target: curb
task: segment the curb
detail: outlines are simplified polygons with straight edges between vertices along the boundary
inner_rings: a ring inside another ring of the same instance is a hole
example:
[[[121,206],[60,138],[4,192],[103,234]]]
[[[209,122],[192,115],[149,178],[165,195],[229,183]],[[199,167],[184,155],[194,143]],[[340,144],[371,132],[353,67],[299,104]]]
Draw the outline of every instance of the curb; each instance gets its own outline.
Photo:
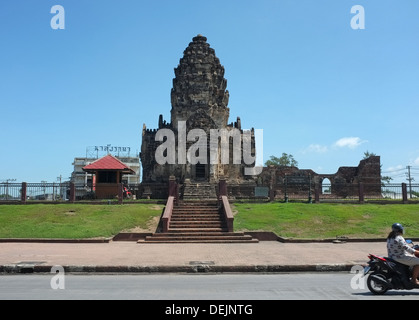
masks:
[[[56,239],[50,238],[52,239],[44,238],[0,238],[0,243],[109,243],[112,239],[103,238],[99,239]]]
[[[112,241],[130,241],[135,242],[153,234],[154,233],[120,233],[111,238],[89,239],[66,239],[28,238],[0,238],[0,243],[108,243]],[[356,242],[385,242],[386,238],[341,238],[309,239],[286,238],[278,236],[271,232],[242,232],[246,235],[250,235],[260,241],[277,241],[283,243],[333,243]],[[413,241],[419,241],[419,238],[409,238]]]
[[[201,265],[185,266],[104,266],[82,265],[78,266],[72,265],[63,266],[65,273],[135,273],[223,273],[276,273],[299,272],[335,272],[350,271],[355,264],[332,264],[326,265],[322,264],[310,265],[257,265],[221,266],[217,266],[202,264]],[[51,269],[55,266],[27,264],[11,264],[9,265],[0,265],[0,274],[19,274],[42,273],[51,273]]]
[[[132,232],[121,232],[114,236],[109,238],[83,239],[72,239],[50,238],[52,239],[44,238],[0,238],[0,243],[77,243],[108,243],[112,241],[137,241],[145,238],[145,237],[154,234],[149,232],[138,233]],[[336,238],[308,239],[310,238],[289,238],[278,236],[274,232],[262,231],[243,231],[244,235],[249,235],[261,241],[277,241],[283,243],[334,243],[357,242],[385,242],[387,238],[351,238],[343,236],[336,236]],[[419,242],[419,238],[408,238],[413,241]]]

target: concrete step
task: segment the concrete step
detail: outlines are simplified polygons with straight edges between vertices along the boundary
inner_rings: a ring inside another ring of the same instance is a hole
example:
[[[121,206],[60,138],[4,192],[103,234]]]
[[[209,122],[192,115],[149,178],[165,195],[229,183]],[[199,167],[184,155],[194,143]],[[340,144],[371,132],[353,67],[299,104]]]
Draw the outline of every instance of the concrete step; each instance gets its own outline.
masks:
[[[229,240],[225,239],[219,240],[214,239],[210,240],[204,240],[200,239],[192,240],[161,240],[163,241],[138,240],[137,243],[151,244],[168,243],[259,243],[258,239],[253,239],[249,240]]]
[[[192,220],[189,219],[185,220],[174,220],[170,222],[170,226],[181,224],[199,225],[204,224],[217,224],[224,223],[224,221],[219,219],[203,220]]]
[[[192,205],[190,206],[176,206],[172,209],[176,212],[177,211],[183,211],[188,212],[196,210],[207,211],[217,211],[218,213],[219,209],[218,206],[213,206],[209,207],[203,206],[196,206],[198,205],[192,206]]]
[[[192,210],[198,210],[196,209],[203,210],[218,210],[218,205],[201,205],[195,204],[193,205],[178,205],[174,206],[173,210],[187,210],[185,211]]]
[[[226,227],[224,223],[217,222],[193,223],[188,222],[188,223],[179,222],[175,222],[170,224],[169,230],[174,228],[175,229],[197,229],[202,228],[200,229],[211,228],[222,228]]]
[[[156,241],[171,240],[169,241],[176,240],[248,240],[246,241],[252,240],[252,236],[222,236],[224,235],[218,236],[168,236],[155,235],[151,236],[147,236],[145,241]]]
[[[249,236],[247,235],[246,235],[242,232],[230,232],[212,231],[214,232],[206,231],[202,231],[198,230],[193,232],[189,231],[181,232],[174,232],[170,231],[166,233],[154,233],[152,236],[158,237],[163,236],[168,237],[189,236]]]
[[[185,210],[183,209],[177,209],[172,211],[172,215],[181,214],[219,214],[219,213],[218,209],[204,209],[194,208],[192,209]]]
[[[228,232],[228,229],[225,227],[212,227],[198,228],[192,229],[194,228],[181,228],[178,227],[174,228],[170,228],[169,231],[171,233],[177,233],[192,232],[196,233],[207,232]]]
[[[224,222],[224,219],[221,217],[212,216],[200,217],[192,216],[188,217],[182,216],[174,216],[176,217],[172,217],[171,221],[213,221]]]
[[[188,206],[197,206],[195,205],[208,207],[211,206],[218,206],[218,202],[214,200],[206,201],[187,200],[180,200],[179,202],[179,206],[187,207]]]
[[[228,230],[224,216],[220,211],[217,201],[182,201],[174,207],[169,225],[168,232],[162,233],[156,233],[138,242],[145,243],[256,243],[259,241],[250,236],[240,232],[228,232]],[[205,196],[205,192],[200,192],[200,198]],[[192,193],[185,193],[193,197]]]
[[[185,222],[190,221],[223,221],[218,217],[214,216],[202,217],[190,216],[192,217],[179,216],[173,217],[172,215],[171,221],[181,221]]]
[[[183,193],[183,199],[188,200],[215,199],[217,198],[215,185],[212,185],[208,183],[187,183],[189,184],[185,184],[185,185]]]
[[[214,202],[202,204],[186,202],[188,203],[180,205],[174,207],[171,219],[169,226],[169,230],[174,229],[178,229],[193,230],[195,229],[200,230],[210,228],[215,228],[224,229],[226,226],[223,216],[219,214],[218,203]]]
[[[218,217],[221,215],[217,212],[197,212],[193,211],[195,212],[180,212],[172,213],[172,217]]]
[[[220,213],[216,212],[201,212],[203,213],[192,211],[194,212],[182,212],[172,213],[172,216],[203,216],[201,217],[210,216],[221,216]]]
[[[257,239],[253,239],[250,235],[246,235],[240,232],[237,233],[233,232],[200,232],[202,233],[194,232],[170,232],[166,233],[156,233],[151,236],[148,236],[141,242],[146,243],[256,243],[259,241]]]

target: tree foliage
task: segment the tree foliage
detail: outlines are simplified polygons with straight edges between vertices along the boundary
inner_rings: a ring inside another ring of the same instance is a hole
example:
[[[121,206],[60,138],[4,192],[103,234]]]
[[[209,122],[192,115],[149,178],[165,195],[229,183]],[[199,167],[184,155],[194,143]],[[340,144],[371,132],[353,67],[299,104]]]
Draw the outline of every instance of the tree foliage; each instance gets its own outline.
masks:
[[[265,162],[265,166],[271,166],[269,165],[280,166],[292,166],[296,167],[298,166],[298,162],[294,159],[293,155],[285,153],[282,153],[282,156],[278,158],[279,157],[274,156],[270,156],[270,159]]]
[[[363,160],[367,159],[372,156],[376,156],[376,154],[368,151],[368,149],[365,153],[364,151],[364,156]]]

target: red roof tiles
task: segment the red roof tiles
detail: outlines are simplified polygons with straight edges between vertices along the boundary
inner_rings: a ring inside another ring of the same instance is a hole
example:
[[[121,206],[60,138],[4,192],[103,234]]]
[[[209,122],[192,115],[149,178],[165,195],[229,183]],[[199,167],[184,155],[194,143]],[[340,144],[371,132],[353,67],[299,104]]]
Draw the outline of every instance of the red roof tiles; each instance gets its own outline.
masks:
[[[85,172],[86,171],[109,170],[122,171],[125,173],[135,173],[132,169],[113,156],[109,154],[105,156],[82,168]]]

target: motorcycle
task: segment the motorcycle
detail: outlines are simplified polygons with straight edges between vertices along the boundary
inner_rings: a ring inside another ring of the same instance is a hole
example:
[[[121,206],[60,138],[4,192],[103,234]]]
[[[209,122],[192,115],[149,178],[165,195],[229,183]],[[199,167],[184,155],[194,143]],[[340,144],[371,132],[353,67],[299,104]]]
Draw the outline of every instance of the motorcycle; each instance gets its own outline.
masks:
[[[385,294],[389,289],[398,290],[407,290],[418,289],[419,287],[411,282],[410,279],[411,271],[409,266],[399,263],[392,259],[387,257],[382,257],[372,254],[368,254],[369,260],[368,265],[364,267],[364,277],[368,274],[367,283],[367,287],[373,294],[380,295]],[[412,244],[414,249],[419,250],[419,245],[413,245],[412,240],[406,240],[406,242]]]
[[[132,198],[132,193],[128,188],[124,186],[123,189],[123,196],[124,198],[128,198],[128,199]]]

